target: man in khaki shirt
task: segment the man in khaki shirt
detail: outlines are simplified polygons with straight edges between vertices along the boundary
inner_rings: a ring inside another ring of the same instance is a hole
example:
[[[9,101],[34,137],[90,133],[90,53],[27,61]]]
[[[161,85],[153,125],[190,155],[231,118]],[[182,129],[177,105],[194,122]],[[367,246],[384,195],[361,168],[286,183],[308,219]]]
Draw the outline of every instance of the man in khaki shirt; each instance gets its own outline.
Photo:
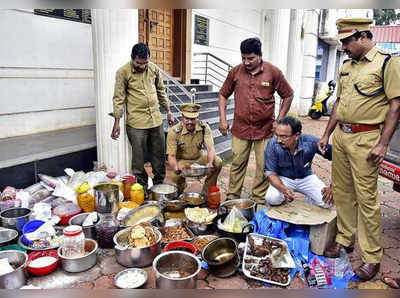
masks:
[[[207,176],[204,184],[202,192],[205,193],[209,186],[216,186],[217,179],[222,167],[222,160],[216,155],[214,145],[211,129],[207,123],[198,119],[199,115],[200,105],[196,104],[183,104],[181,107],[183,117],[181,121],[170,129],[167,136],[167,147],[168,161],[169,165],[173,171],[169,177],[172,182],[177,185],[180,193],[184,191],[185,183],[184,177],[180,176],[183,168],[187,165],[191,165],[195,163],[208,166],[211,170]],[[206,153],[202,150],[203,144],[208,152]]]
[[[165,176],[165,139],[160,108],[161,104],[167,113],[167,118],[169,125],[173,124],[174,119],[170,111],[168,100],[160,72],[154,64],[149,62],[150,52],[149,48],[143,43],[139,43],[133,46],[131,56],[131,61],[127,63],[117,71],[113,100],[113,115],[115,120],[111,136],[114,140],[118,139],[120,132],[120,120],[126,108],[126,126],[128,138],[132,147],[132,172],[137,178],[139,183],[143,185],[147,190],[147,182],[148,178],[144,168],[145,154],[150,152],[152,168],[154,175],[153,184],[162,184]]]
[[[369,26],[373,20],[362,18],[351,18],[337,20],[338,32],[337,39],[341,41],[343,50],[347,53],[350,59],[345,61],[339,72],[337,98],[324,134],[318,144],[319,149],[323,152],[326,148],[330,135],[334,130],[333,139],[332,178],[333,196],[337,211],[337,225],[338,231],[335,244],[327,249],[324,254],[328,257],[339,257],[341,248],[353,252],[356,230],[358,234],[358,240],[361,250],[363,263],[355,270],[355,274],[363,281],[368,280],[375,276],[379,269],[383,252],[381,242],[381,213],[377,190],[377,183],[379,167],[386,153],[388,144],[397,125],[400,111],[400,62],[399,57],[390,57],[374,46]]]

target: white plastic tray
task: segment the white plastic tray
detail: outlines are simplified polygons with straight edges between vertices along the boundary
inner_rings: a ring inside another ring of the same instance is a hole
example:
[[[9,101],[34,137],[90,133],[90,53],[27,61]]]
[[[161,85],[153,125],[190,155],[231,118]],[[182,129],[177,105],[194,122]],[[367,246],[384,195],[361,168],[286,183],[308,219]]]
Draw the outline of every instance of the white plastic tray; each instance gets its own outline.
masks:
[[[251,274],[249,270],[245,269],[245,264],[246,264],[245,260],[247,256],[248,257],[254,258],[259,260],[267,258],[269,258],[269,256],[263,257],[257,257],[249,254],[248,251],[249,244],[248,241],[249,237],[252,237],[263,238],[271,240],[275,240],[283,244],[287,249],[287,243],[283,240],[254,233],[249,233],[246,238],[246,242],[243,260],[242,265],[242,270],[245,276],[246,276],[250,278],[262,281],[281,286],[287,286],[290,284],[291,280],[290,273],[288,276],[288,280],[285,284],[274,281],[257,277],[252,275]],[[293,262],[294,263],[293,259],[290,254],[289,250],[287,250],[290,257]]]

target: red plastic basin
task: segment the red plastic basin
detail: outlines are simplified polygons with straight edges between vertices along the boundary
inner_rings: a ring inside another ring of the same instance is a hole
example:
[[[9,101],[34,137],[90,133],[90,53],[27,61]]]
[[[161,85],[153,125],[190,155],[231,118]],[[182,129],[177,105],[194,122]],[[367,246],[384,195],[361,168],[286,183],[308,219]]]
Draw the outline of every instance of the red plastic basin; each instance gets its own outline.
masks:
[[[49,249],[51,250],[38,251],[32,252],[28,254],[28,259],[26,267],[27,267],[27,271],[33,275],[40,276],[46,275],[52,272],[57,268],[59,261],[59,257],[56,250],[54,249]],[[40,257],[44,257],[45,256],[50,256],[55,258],[56,260],[55,262],[47,266],[43,267],[31,267],[30,264],[32,261]]]

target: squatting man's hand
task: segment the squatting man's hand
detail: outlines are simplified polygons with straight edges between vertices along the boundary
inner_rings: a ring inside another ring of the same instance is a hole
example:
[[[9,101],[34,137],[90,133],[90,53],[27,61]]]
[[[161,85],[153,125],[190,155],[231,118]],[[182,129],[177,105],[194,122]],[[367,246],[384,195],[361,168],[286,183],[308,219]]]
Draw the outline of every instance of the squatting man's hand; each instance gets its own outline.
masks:
[[[328,137],[323,137],[318,141],[317,145],[318,147],[318,149],[322,154],[325,154],[327,148],[328,140],[329,140]]]
[[[322,188],[321,193],[323,197],[323,202],[324,202],[329,205],[333,203],[333,196],[331,186],[327,187]]]
[[[295,196],[293,191],[291,189],[287,188],[283,191],[283,193],[285,200],[287,203],[293,201]]]

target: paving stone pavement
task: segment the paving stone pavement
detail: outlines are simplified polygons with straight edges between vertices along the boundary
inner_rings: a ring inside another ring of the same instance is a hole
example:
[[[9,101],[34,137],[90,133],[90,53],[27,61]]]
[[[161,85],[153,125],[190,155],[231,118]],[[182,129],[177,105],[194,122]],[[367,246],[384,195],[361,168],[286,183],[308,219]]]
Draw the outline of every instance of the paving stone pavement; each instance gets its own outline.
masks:
[[[382,241],[384,252],[380,273],[372,280],[368,282],[350,282],[347,288],[372,289],[387,289],[386,285],[379,280],[382,274],[388,274],[400,277],[400,195],[392,190],[392,183],[385,178],[379,177],[378,186],[382,207]],[[87,272],[71,274],[65,273],[59,267],[55,273],[46,277],[36,277],[30,279],[30,283],[43,288],[114,288],[113,280],[114,275],[125,268],[116,263],[113,250],[101,250],[98,257],[98,264]],[[203,269],[198,277],[197,289],[242,289],[265,288],[281,288],[279,287],[268,287],[257,281],[249,279],[239,273],[229,278],[217,278]],[[328,120],[327,116],[317,120],[313,120],[306,118],[301,118],[303,125],[303,132],[321,136]],[[313,170],[326,184],[330,184],[331,163],[317,155],[313,163]],[[254,154],[251,154],[242,194],[243,198],[250,197],[252,180],[255,170],[255,163]],[[229,161],[224,163],[218,182],[222,191],[226,192],[229,180],[229,169],[230,165]],[[357,243],[355,251],[348,256],[354,269],[361,264],[360,251]],[[155,288],[155,278],[150,266],[144,269],[149,273],[149,279],[143,288]],[[287,288],[297,289],[306,287],[302,279],[296,276]],[[201,184],[197,181],[193,181],[189,187],[194,190],[201,190]]]

